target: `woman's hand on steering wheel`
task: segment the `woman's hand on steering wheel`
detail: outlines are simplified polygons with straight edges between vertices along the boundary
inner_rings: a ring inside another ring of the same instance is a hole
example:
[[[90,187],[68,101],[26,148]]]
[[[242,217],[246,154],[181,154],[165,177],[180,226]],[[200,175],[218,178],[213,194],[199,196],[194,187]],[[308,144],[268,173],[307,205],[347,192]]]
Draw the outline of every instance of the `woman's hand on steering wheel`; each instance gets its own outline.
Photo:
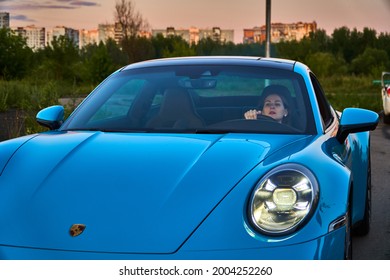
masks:
[[[250,110],[246,112],[245,113],[244,115],[245,119],[258,119],[268,120],[276,121],[271,117],[266,115],[262,115],[262,111],[261,110],[257,110],[253,109],[255,110]]]
[[[257,119],[260,114],[261,117],[262,111],[258,110],[250,110],[246,112],[245,113],[244,115],[245,119]]]

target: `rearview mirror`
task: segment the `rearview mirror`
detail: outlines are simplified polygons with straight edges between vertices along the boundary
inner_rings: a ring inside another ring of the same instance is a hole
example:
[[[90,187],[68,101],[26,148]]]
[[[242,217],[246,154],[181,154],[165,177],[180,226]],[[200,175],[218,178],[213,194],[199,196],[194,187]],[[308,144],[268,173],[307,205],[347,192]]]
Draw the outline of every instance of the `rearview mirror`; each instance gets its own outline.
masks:
[[[57,129],[62,125],[64,117],[64,107],[59,105],[56,105],[40,110],[36,116],[36,121],[41,125],[47,127],[51,130],[53,130]]]
[[[217,84],[217,80],[209,78],[205,79],[192,79],[180,80],[179,83],[180,86],[187,89],[211,89],[215,88]]]
[[[379,120],[379,115],[372,111],[363,109],[355,108],[346,108],[343,112],[341,116],[340,123],[336,138],[342,144],[350,133],[354,133],[367,131],[374,130],[378,124]]]

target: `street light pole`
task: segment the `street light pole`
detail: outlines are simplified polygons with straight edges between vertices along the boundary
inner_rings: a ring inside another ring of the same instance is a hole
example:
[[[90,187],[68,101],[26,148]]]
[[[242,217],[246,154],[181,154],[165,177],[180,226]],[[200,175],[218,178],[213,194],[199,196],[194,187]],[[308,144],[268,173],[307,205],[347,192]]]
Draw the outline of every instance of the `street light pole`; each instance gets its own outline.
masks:
[[[270,53],[271,29],[271,0],[266,0],[266,38],[265,55],[266,57],[270,57]]]

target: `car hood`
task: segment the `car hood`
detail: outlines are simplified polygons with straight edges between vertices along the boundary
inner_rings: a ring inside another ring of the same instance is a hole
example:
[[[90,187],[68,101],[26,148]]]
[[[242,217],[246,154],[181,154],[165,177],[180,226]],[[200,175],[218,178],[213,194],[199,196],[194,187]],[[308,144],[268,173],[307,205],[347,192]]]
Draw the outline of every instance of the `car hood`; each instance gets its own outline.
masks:
[[[0,177],[0,244],[13,246],[98,252],[149,253],[172,253],[179,249],[203,221],[242,178],[269,155],[283,147],[305,137],[301,135],[233,135],[134,134],[93,132],[57,132],[44,134],[30,138],[13,153]],[[71,225],[80,224],[87,226],[81,235],[72,238],[70,231]]]

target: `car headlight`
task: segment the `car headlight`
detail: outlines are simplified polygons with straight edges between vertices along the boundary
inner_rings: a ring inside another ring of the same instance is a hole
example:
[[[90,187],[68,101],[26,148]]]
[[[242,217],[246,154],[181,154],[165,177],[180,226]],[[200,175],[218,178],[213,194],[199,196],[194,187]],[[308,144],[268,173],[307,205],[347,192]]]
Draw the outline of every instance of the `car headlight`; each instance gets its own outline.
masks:
[[[302,226],[306,222],[315,210],[318,199],[319,193],[317,180],[310,170],[303,166],[296,164],[287,164],[278,167],[272,170],[261,179],[253,191],[249,205],[249,211],[250,219],[255,228],[261,232],[266,234],[273,235],[289,234]]]

